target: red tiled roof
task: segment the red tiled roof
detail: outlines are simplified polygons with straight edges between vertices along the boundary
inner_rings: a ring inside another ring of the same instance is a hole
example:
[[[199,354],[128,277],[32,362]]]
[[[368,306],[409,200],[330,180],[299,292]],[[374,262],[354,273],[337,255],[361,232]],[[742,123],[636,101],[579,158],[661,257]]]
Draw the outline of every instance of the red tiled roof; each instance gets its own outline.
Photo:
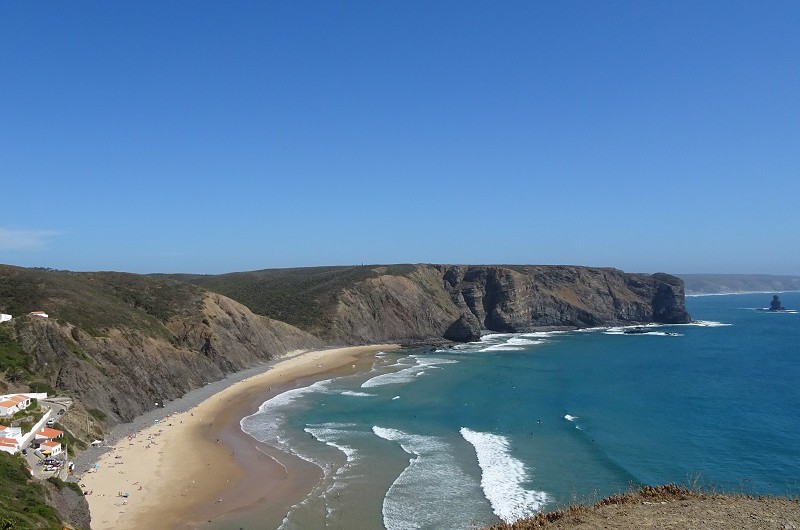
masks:
[[[58,430],[46,427],[44,427],[35,435],[39,436],[43,436],[49,439],[57,438],[63,434],[63,431]]]
[[[41,446],[49,447],[53,448],[58,447],[61,445],[60,442],[50,441],[46,441],[41,444]]]

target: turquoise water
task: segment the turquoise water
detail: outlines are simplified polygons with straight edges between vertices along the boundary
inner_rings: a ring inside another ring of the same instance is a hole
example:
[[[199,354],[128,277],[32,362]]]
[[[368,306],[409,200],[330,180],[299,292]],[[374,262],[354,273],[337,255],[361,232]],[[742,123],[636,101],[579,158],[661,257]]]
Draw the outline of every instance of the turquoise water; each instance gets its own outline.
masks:
[[[771,295],[756,294],[687,298],[687,307],[699,324],[647,328],[652,333],[632,335],[615,328],[565,333],[542,333],[486,336],[481,342],[445,350],[379,354],[370,373],[353,374],[288,392],[265,403],[260,412],[242,421],[243,429],[257,438],[318,464],[326,475],[306,500],[291,510],[282,528],[424,528],[471,528],[580,500],[588,501],[626,489],[630,484],[698,483],[736,492],[800,495],[800,315],[794,312],[776,314],[757,310],[768,305]],[[780,295],[786,308],[800,308],[800,293]]]

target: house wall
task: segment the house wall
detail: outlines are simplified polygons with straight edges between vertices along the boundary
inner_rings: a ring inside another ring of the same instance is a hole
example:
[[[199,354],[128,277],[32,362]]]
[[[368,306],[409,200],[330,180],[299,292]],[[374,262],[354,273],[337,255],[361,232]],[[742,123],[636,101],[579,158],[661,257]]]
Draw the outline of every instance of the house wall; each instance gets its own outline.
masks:
[[[10,407],[0,406],[0,416],[10,416],[14,414],[19,411],[19,409],[17,405],[15,405]]]

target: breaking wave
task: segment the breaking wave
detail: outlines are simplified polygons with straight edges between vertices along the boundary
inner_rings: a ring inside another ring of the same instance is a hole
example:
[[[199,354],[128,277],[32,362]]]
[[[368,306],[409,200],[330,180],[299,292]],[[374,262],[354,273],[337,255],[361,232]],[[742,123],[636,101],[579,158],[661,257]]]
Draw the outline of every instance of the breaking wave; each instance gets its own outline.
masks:
[[[459,430],[464,439],[474,447],[482,473],[481,486],[495,514],[506,522],[510,522],[538,511],[549,501],[549,497],[545,492],[525,489],[522,484],[529,481],[529,475],[523,463],[510,454],[508,438],[500,435],[479,432],[463,427]]]
[[[371,428],[376,436],[386,440],[397,442],[404,451],[410,455],[409,464],[393,483],[384,497],[382,512],[384,524],[387,530],[403,530],[411,528],[471,528],[480,518],[480,506],[463,503],[464,498],[480,498],[480,489],[475,480],[464,472],[458,465],[450,447],[441,439],[431,436],[410,434],[394,429],[375,426]]]
[[[374,377],[362,383],[361,388],[372,388],[385,385],[394,384],[409,383],[415,380],[415,378],[424,373],[428,369],[436,368],[440,365],[457,363],[459,361],[423,356],[413,355],[408,358],[413,360],[414,364],[398,371],[382,374]],[[405,363],[399,366],[407,366]]]

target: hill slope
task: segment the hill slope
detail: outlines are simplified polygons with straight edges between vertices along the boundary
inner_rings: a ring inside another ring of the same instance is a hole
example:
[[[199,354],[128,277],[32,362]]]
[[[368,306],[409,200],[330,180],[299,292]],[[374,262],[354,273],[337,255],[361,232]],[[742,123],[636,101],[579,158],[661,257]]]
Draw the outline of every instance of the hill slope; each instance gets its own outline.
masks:
[[[155,401],[179,397],[189,390],[288,351],[319,347],[323,344],[311,335],[287,324],[254,314],[237,302],[194,286],[168,279],[121,273],[79,273],[0,266],[0,311],[14,315],[15,319],[0,326],[0,389],[20,389],[30,385],[45,390],[49,387],[77,398],[88,409],[97,409],[113,423],[129,420],[154,406]],[[51,316],[47,319],[26,316],[31,310],[44,310]]]
[[[612,530],[638,530],[643,529],[676,530],[695,528],[769,530],[784,530],[800,528],[800,500],[777,497],[754,497],[743,495],[731,495],[697,492],[672,485],[645,487],[637,491],[607,498],[592,506],[575,506],[562,510],[539,514],[510,523],[499,523],[485,530],[592,530],[600,528]]]

